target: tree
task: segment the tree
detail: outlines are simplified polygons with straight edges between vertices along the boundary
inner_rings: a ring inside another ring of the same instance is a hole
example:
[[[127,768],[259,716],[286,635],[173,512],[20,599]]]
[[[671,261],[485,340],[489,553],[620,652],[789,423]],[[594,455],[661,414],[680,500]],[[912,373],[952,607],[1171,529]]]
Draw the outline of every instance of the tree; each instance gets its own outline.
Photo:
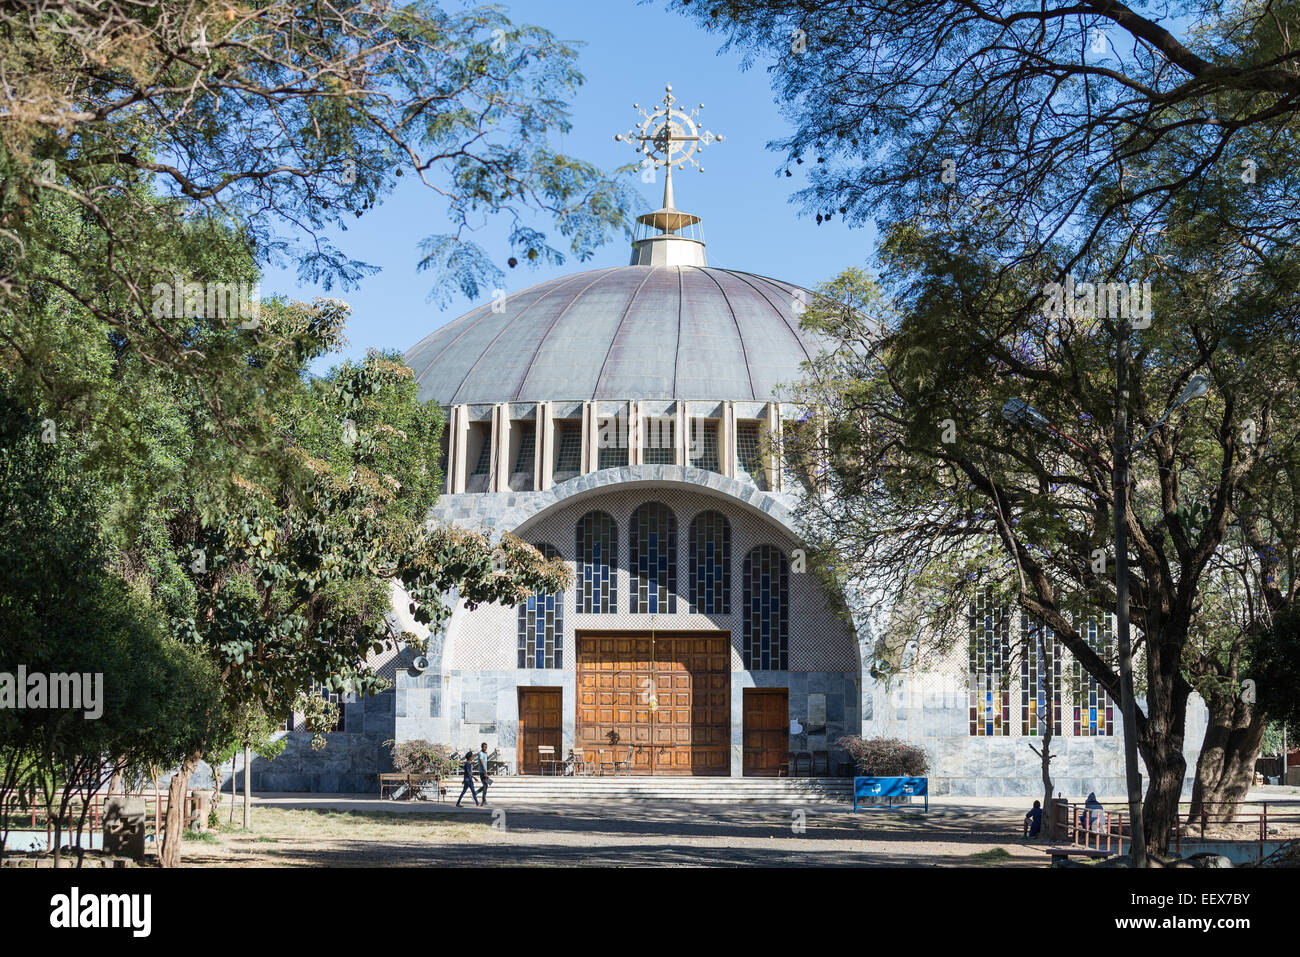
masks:
[[[773,88],[795,131],[774,144],[789,171],[807,162],[809,184],[797,195],[810,214],[861,223],[875,218],[886,224],[939,213],[954,197],[987,236],[1019,235],[1014,261],[1038,261],[1055,245],[1064,270],[1089,260],[1110,229],[1121,223],[1138,237],[1164,230],[1185,191],[1229,168],[1243,190],[1257,185],[1254,208],[1233,218],[1230,233],[1265,251],[1293,245],[1298,221],[1294,153],[1300,122],[1300,79],[1294,71],[1300,10],[1295,3],[1175,1],[1152,13],[1111,0],[1048,5],[1020,0],[714,0],[671,0],[668,4],[746,52],[746,63],[769,57]]]
[[[801,510],[806,533],[837,585],[865,588],[866,605],[918,610],[929,630],[948,643],[960,636],[972,599],[986,588],[1045,626],[1109,695],[1119,700],[1118,671],[1083,637],[1083,624],[1114,605],[1110,469],[1103,454],[1115,415],[1113,359],[1118,322],[1095,308],[1052,314],[1049,289],[1063,259],[1007,268],[998,248],[971,247],[952,234],[899,225],[885,242],[884,256],[895,285],[888,296],[855,269],[823,287],[824,298],[803,317],[808,327],[831,336],[836,348],[814,362],[798,398],[825,412],[799,430],[800,454],[828,461],[821,495],[808,497]],[[1153,434],[1133,465],[1127,522],[1131,545],[1133,615],[1145,668],[1136,738],[1150,777],[1145,806],[1147,841],[1155,849],[1166,845],[1184,778],[1184,720],[1189,693],[1189,635],[1203,609],[1212,569],[1227,556],[1249,566],[1269,609],[1290,605],[1298,584],[1281,571],[1293,566],[1268,512],[1290,494],[1276,475],[1293,473],[1300,411],[1293,305],[1271,297],[1295,267],[1288,260],[1247,271],[1205,239],[1213,217],[1192,217],[1164,238],[1159,258],[1127,253],[1136,274],[1154,276],[1154,316],[1177,315],[1180,322],[1157,321],[1138,331],[1131,366],[1130,421]],[[1015,428],[998,413],[1010,398],[1024,399],[1073,437],[1075,443]],[[1194,373],[1208,374],[1213,386],[1207,399],[1161,422],[1161,416]],[[1116,261],[1113,247],[1099,253],[1100,269]]]
[[[239,441],[247,422],[226,404],[240,357],[261,338],[254,312],[231,307],[230,288],[256,283],[258,266],[294,262],[305,280],[348,285],[377,269],[334,247],[324,234],[373,209],[408,174],[446,203],[447,231],[426,238],[420,265],[432,274],[434,295],[444,298],[456,287],[471,297],[501,281],[502,266],[469,237],[481,220],[496,213],[511,221],[510,243],[515,256],[531,263],[562,262],[566,253],[534,223],[549,221],[580,260],[624,225],[632,194],[591,165],[553,150],[549,138],[569,129],[564,100],[581,82],[574,49],[535,27],[513,25],[497,6],[448,13],[431,0],[396,5],[348,0],[328,5],[281,0],[252,5],[216,0],[183,5],[15,3],[0,7],[0,64],[6,77],[0,112],[0,339],[9,360],[25,367],[46,408],[64,396],[77,368],[51,351],[30,300],[55,296],[76,307],[72,318],[89,330],[90,349],[110,340],[117,352],[135,354],[144,368],[194,379],[227,441]],[[201,245],[215,238],[227,248],[202,258]]]
[[[34,675],[43,676],[46,689],[75,687],[77,707],[57,707],[51,696],[36,707],[7,700],[0,710],[0,806],[12,799],[43,806],[53,822],[55,867],[60,865],[63,828],[75,801],[81,806],[74,826],[79,836],[96,793],[114,776],[138,774],[150,765],[177,762],[219,723],[215,671],[196,650],[183,647],[167,634],[161,609],[109,570],[99,512],[105,488],[84,468],[86,451],[68,436],[61,439],[0,390],[0,608],[0,670],[10,682]],[[0,856],[9,826],[0,823]],[[79,840],[78,864],[84,854]]]
[[[1273,619],[1272,627],[1258,634],[1252,648],[1255,663],[1250,673],[1256,684],[1260,706],[1280,725],[1293,729],[1300,727],[1300,610],[1293,606]]]
[[[564,565],[547,561],[533,548],[508,536],[493,544],[483,535],[425,523],[441,477],[438,466],[441,411],[418,401],[412,373],[395,355],[373,354],[360,364],[348,364],[281,394],[276,424],[285,444],[269,477],[257,482],[240,480],[244,495],[233,508],[209,514],[180,507],[168,521],[174,549],[195,557],[185,568],[196,598],[191,616],[175,622],[179,634],[200,647],[219,671],[223,705],[234,714],[253,703],[270,713],[286,713],[306,688],[373,694],[387,686],[365,663],[368,654],[402,640],[419,647],[417,636],[391,634],[387,621],[390,581],[399,582],[410,597],[414,618],[436,627],[450,612],[444,596],[453,591],[471,605],[486,601],[517,602],[536,590],[562,588],[568,578]],[[202,752],[196,748],[171,782],[170,805],[178,808]],[[169,812],[161,862],[172,867],[179,861],[181,820]],[[269,310],[269,323],[309,323],[315,308],[284,304]]]

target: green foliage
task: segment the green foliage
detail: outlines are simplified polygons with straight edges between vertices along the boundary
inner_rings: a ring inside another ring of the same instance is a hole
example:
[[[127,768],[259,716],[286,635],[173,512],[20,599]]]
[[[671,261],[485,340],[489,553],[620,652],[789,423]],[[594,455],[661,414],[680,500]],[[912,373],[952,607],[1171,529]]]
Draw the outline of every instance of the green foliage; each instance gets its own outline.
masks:
[[[86,452],[69,438],[42,441],[50,432],[0,389],[0,578],[6,585],[0,593],[0,671],[14,676],[21,665],[30,674],[86,676],[99,699],[80,708],[0,708],[0,802],[15,795],[24,802],[64,808],[75,795],[89,796],[115,772],[131,776],[145,774],[150,767],[171,765],[202,743],[221,722],[215,671],[203,656],[168,637],[160,609],[110,570],[100,528],[99,500],[105,489],[86,469]]]
[[[1293,606],[1275,617],[1270,628],[1261,632],[1252,643],[1254,664],[1249,674],[1256,682],[1256,691],[1260,705],[1270,717],[1292,729],[1300,727],[1300,611]],[[1280,739],[1280,731],[1274,728],[1274,736]],[[1300,745],[1300,741],[1292,738],[1292,746]]]
[[[425,239],[421,267],[432,273],[434,297],[445,298],[456,288],[472,298],[501,282],[503,269],[469,234],[491,213],[509,219],[511,249],[531,263],[562,263],[567,252],[583,260],[625,225],[633,193],[591,164],[554,151],[550,138],[570,128],[564,100],[582,83],[573,48],[537,27],[513,24],[499,6],[450,11],[430,0],[393,5],[350,0],[310,10],[295,0],[272,0],[247,9],[209,0],[165,12],[129,6],[96,9],[60,0],[36,11],[0,10],[6,40],[0,58],[16,104],[0,132],[0,338],[7,360],[23,365],[49,404],[96,401],[94,364],[106,340],[156,373],[192,380],[225,430],[239,431],[239,416],[223,402],[234,357],[265,332],[201,308],[181,317],[159,307],[158,284],[252,281],[267,263],[294,263],[306,282],[351,285],[378,269],[332,244],[327,235],[382,203],[406,174],[445,202],[447,232]],[[62,300],[72,323],[94,331],[75,338],[45,305]],[[564,237],[561,243],[532,224],[539,221]]]
[[[459,768],[462,756],[450,745],[439,745],[420,739],[415,740],[405,740],[399,743],[392,740],[387,741],[384,746],[391,749],[392,762],[396,771],[405,773],[426,774],[436,774],[441,777],[454,776]]]
[[[179,512],[173,524],[193,532],[188,548],[198,558],[186,567],[196,597],[194,614],[177,622],[178,633],[204,647],[220,669],[229,706],[255,700],[270,713],[288,713],[302,690],[313,687],[372,694],[386,687],[364,664],[366,657],[401,638],[418,644],[416,636],[389,632],[390,580],[404,586],[416,620],[436,625],[450,612],[443,595],[454,587],[465,601],[518,601],[532,591],[564,581],[564,567],[545,562],[537,551],[511,538],[494,547],[482,535],[426,526],[423,517],[435,499],[440,414],[418,403],[410,369],[391,355],[372,354],[362,364],[348,364],[317,380],[304,379],[278,393],[283,407],[272,423],[285,442],[268,479],[243,482],[239,507],[208,517]],[[297,701],[313,731],[333,724],[311,701]]]
[[[1289,748],[1294,749],[1298,742],[1296,737],[1290,726],[1281,721],[1270,721],[1266,727],[1260,747],[1260,753],[1264,755],[1276,755],[1280,753],[1284,744]],[[1284,727],[1288,733],[1284,735]]]

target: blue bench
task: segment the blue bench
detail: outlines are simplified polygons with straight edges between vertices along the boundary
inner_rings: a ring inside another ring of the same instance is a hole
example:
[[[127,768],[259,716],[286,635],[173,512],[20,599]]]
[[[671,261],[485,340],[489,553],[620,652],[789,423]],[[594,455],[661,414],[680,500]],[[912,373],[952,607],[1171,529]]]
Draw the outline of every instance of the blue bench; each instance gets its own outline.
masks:
[[[908,797],[923,796],[925,800],[925,812],[928,812],[928,779],[923,777],[855,777],[853,789],[854,801],[854,814],[858,812],[859,800],[863,798],[889,797],[890,801],[888,805],[864,805],[867,809],[892,811],[896,809],[893,801],[893,797]]]

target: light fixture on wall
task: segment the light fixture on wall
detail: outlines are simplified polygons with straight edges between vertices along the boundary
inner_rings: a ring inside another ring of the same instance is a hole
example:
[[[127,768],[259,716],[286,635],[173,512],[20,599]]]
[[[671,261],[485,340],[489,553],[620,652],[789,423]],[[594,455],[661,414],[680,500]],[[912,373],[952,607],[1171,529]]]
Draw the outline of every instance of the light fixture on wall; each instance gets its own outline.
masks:
[[[647,700],[648,707],[652,715],[658,711],[657,691],[657,685],[655,681],[655,625],[657,616],[652,615],[650,622],[650,634],[651,650],[650,659],[649,694]]]

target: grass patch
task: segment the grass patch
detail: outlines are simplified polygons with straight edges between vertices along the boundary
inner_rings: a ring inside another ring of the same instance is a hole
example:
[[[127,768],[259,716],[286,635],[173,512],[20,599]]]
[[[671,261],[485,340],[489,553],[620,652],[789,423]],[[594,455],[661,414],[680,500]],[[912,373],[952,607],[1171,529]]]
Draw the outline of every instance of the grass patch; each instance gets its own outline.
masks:
[[[200,842],[210,844],[218,844],[219,840],[216,835],[210,832],[199,832],[191,830],[187,830],[183,832],[183,840],[187,842]]]
[[[996,863],[1006,861],[1012,859],[1012,855],[1008,851],[1001,847],[996,847],[970,855],[970,859],[975,862],[984,863]]]
[[[287,809],[262,807],[254,810],[251,831],[239,830],[238,834],[222,835],[228,840],[251,839],[255,842],[266,843],[271,841],[386,840],[406,841],[423,839],[454,842],[472,839],[490,830],[490,824],[481,820],[468,821],[460,815],[444,815],[433,813],[409,813],[380,811]]]

